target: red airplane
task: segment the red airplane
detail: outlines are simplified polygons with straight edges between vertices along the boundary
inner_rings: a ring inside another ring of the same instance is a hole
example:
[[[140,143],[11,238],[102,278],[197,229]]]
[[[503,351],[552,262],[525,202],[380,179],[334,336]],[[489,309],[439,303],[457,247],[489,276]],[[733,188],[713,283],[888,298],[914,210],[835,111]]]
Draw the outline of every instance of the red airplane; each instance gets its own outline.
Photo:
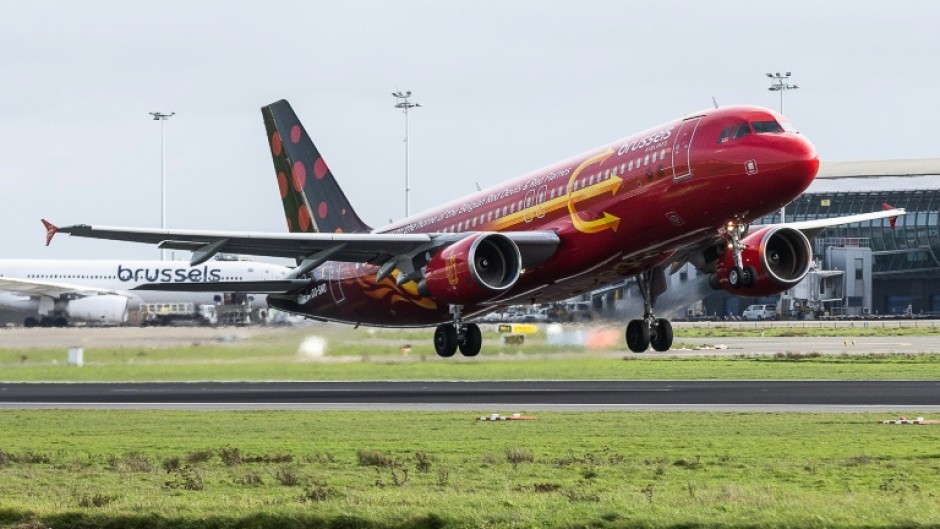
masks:
[[[895,209],[819,221],[750,227],[750,223],[788,204],[810,186],[820,162],[814,146],[780,114],[756,106],[734,106],[712,109],[686,116],[378,229],[372,229],[356,214],[329,168],[288,103],[283,100],[261,108],[289,233],[270,233],[140,229],[77,225],[60,228],[47,224],[48,233],[63,232],[76,236],[147,243],[166,248],[193,251],[191,265],[201,264],[219,252],[292,258],[298,263],[286,280],[153,285],[140,288],[266,293],[271,307],[317,319],[381,326],[437,326],[433,342],[439,356],[477,356],[483,343],[478,325],[464,321],[507,305],[564,300],[635,276],[644,298],[644,314],[627,325],[625,339],[631,351],[668,350],[674,340],[670,321],[655,316],[655,298],[665,290],[665,270],[687,262],[710,274],[712,286],[744,297],[776,294],[796,285],[810,269],[813,253],[808,239],[827,226],[903,215],[904,210]]]

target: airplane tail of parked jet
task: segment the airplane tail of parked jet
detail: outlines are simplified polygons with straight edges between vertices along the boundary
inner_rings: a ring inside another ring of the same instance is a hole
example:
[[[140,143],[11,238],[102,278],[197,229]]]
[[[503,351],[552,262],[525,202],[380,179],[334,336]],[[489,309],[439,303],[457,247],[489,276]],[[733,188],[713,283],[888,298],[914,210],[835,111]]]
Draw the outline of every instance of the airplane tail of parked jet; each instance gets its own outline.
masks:
[[[262,108],[262,112],[289,231],[294,232],[346,233],[367,233],[372,230],[356,214],[315,145],[287,101],[281,100]]]

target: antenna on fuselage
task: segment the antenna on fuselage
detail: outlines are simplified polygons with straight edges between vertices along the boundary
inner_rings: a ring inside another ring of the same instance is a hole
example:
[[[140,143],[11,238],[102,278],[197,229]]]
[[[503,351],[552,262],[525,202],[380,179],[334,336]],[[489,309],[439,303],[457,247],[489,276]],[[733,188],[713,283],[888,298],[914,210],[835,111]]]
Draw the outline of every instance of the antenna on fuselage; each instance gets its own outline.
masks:
[[[719,106],[715,97],[713,95],[712,97],[712,101],[715,109],[718,109],[719,107]]]
[[[478,182],[475,182],[475,184],[477,191],[481,191],[482,190],[481,187]]]

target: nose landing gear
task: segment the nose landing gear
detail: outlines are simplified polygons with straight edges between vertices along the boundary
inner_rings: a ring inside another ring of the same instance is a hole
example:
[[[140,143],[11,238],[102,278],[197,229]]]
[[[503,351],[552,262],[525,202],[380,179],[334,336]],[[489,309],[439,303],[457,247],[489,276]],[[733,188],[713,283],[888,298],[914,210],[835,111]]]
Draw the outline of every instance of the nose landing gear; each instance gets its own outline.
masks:
[[[748,232],[748,225],[731,221],[727,225],[726,229],[729,241],[729,246],[733,253],[734,266],[728,273],[728,281],[731,287],[735,288],[748,287],[754,286],[756,279],[756,270],[751,266],[744,267],[742,256],[743,246],[740,241],[741,237]]]

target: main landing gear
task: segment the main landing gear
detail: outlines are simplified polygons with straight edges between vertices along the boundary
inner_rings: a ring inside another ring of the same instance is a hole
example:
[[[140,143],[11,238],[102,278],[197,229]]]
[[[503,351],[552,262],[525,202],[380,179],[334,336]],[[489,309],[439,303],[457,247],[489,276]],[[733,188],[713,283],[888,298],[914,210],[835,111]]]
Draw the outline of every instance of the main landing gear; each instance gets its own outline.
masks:
[[[442,357],[450,357],[455,354],[458,348],[463,356],[472,357],[479,354],[482,344],[482,334],[478,325],[472,323],[468,324],[462,323],[460,318],[461,306],[453,305],[450,310],[454,317],[454,322],[440,325],[436,329],[434,335],[434,344],[437,354]]]
[[[728,273],[728,281],[730,286],[734,288],[751,287],[755,284],[757,273],[755,268],[751,266],[743,266],[742,253],[743,247],[740,242],[741,236],[747,233],[748,229],[748,225],[743,223],[729,222],[727,226],[727,232],[729,240],[729,246],[733,253],[734,266]]]
[[[625,337],[629,349],[634,352],[645,352],[651,345],[655,351],[669,351],[673,342],[673,330],[670,322],[663,318],[656,318],[654,312],[655,297],[665,289],[665,277],[662,269],[658,267],[642,273],[637,276],[638,285],[644,301],[644,315],[642,319],[631,320],[626,328]],[[655,290],[653,282],[657,283]]]

